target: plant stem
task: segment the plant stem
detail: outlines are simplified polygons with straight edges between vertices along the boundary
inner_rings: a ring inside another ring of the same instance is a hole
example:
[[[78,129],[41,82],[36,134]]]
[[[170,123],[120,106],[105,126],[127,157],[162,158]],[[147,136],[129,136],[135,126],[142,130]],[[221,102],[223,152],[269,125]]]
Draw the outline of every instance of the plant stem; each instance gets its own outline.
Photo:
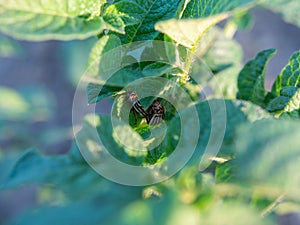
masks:
[[[269,205],[262,211],[261,216],[264,217],[270,214],[274,209],[276,207],[285,199],[285,194],[282,194],[279,196]]]

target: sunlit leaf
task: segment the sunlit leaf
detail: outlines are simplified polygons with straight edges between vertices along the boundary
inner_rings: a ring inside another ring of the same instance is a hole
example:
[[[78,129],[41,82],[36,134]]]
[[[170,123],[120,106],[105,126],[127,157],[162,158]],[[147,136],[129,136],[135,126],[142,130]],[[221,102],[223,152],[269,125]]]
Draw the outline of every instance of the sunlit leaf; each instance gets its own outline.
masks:
[[[153,0],[149,1],[145,0],[134,0],[134,1],[122,1],[115,6],[114,6],[121,14],[125,14],[125,17],[130,19],[130,22],[135,24],[126,27],[125,32],[127,33],[123,36],[119,36],[121,37],[123,43],[129,43],[135,41],[148,40],[152,40],[159,34],[154,28],[155,23],[160,20],[164,20],[177,17],[176,13],[183,3],[183,1],[171,0]],[[129,8],[131,10],[125,12]],[[129,6],[126,4],[130,2]],[[134,23],[135,20],[139,21]]]
[[[228,11],[233,10],[239,7],[245,6],[247,4],[255,2],[254,0],[216,0],[208,1],[190,0],[183,14],[183,18],[200,18],[218,14]]]
[[[201,38],[208,30],[210,28],[219,22],[225,19],[230,15],[227,14],[221,14],[214,16],[205,18],[193,19],[186,19],[180,20],[172,19],[156,23],[155,29],[167,35],[173,39],[173,40],[182,45],[189,48],[195,47],[197,45]]]
[[[10,0],[12,1],[0,0],[0,31],[15,38],[36,41],[55,39],[61,40],[82,39],[99,34],[105,27],[105,23],[99,16],[101,4],[99,0],[86,0],[82,1],[76,0],[64,0],[60,1],[52,0],[47,1],[31,0]]]

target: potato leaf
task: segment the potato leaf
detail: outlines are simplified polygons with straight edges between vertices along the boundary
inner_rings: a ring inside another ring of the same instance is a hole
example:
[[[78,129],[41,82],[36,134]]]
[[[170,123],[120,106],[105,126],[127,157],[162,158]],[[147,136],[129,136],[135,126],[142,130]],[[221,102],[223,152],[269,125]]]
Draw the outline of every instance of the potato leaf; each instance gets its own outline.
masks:
[[[240,72],[238,78],[238,91],[237,98],[239,99],[248,100],[260,106],[265,107],[265,97],[266,93],[264,85],[265,81],[265,73],[266,67],[268,62],[275,53],[275,49],[269,49],[261,52],[257,54],[255,58],[247,62],[243,69]]]
[[[237,133],[235,149],[237,153],[236,158],[235,168],[236,181],[240,183],[255,185],[269,185],[282,191],[289,195],[293,196],[293,199],[300,201],[299,184],[300,177],[297,169],[300,162],[300,154],[299,150],[300,138],[299,139],[300,127],[298,121],[274,120],[267,119],[255,122],[256,123],[242,126]]]
[[[245,6],[247,4],[255,2],[254,0],[217,0],[207,1],[191,0],[187,5],[187,6],[184,11],[182,19],[183,18],[200,18],[218,14],[228,11],[233,10],[239,7]]]
[[[15,38],[34,41],[38,41],[54,39],[59,40],[84,39],[99,34],[105,27],[105,23],[101,17],[99,17],[101,4],[99,0],[86,0],[82,1],[78,0],[63,0],[59,1],[55,0],[44,1],[34,0],[0,0],[0,31]]]
[[[297,51],[291,56],[289,62],[283,69],[276,79],[272,87],[272,93],[278,96],[280,96],[281,89],[284,87],[289,86],[300,87],[300,51]]]
[[[211,17],[195,19],[186,19],[180,20],[172,19],[156,23],[155,29],[167,35],[175,41],[180,44],[186,47],[191,48],[196,46],[202,37],[208,30],[210,28],[219,22],[225,19],[230,15],[227,14],[219,14]]]

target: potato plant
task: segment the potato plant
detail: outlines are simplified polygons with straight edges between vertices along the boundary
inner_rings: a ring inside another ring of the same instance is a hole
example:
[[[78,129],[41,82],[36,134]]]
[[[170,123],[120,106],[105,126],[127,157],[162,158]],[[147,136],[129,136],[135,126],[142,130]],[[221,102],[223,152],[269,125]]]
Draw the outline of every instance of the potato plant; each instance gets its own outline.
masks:
[[[20,155],[1,185],[1,191],[6,191],[30,184],[37,184],[41,198],[38,207],[28,211],[8,224],[44,224],[115,224],[122,225],[145,224],[159,224],[254,225],[279,224],[278,217],[300,211],[300,176],[298,170],[300,159],[300,123],[300,51],[294,52],[276,79],[270,91],[265,88],[265,72],[269,61],[276,53],[276,49],[267,49],[257,53],[254,58],[243,65],[241,47],[233,38],[236,30],[249,27],[252,21],[249,10],[255,7],[262,7],[280,13],[286,21],[300,26],[298,17],[300,3],[292,0],[261,1],[249,0],[117,0],[113,1],[97,0],[0,0],[0,32],[13,38],[31,41],[59,40],[64,41],[97,37],[97,41],[91,50],[86,70],[81,79],[74,97],[73,118],[74,126],[80,124],[80,129],[74,129],[74,143],[69,152],[63,155],[45,156],[35,149],[29,149]],[[95,107],[106,97],[112,102],[110,115],[95,113]],[[86,107],[93,112],[87,115],[80,115],[77,108]],[[79,101],[76,95],[85,88],[85,102]],[[156,100],[162,105],[159,112],[151,109]],[[3,36],[3,41],[9,52],[10,42]],[[159,120],[153,119],[160,113]]]

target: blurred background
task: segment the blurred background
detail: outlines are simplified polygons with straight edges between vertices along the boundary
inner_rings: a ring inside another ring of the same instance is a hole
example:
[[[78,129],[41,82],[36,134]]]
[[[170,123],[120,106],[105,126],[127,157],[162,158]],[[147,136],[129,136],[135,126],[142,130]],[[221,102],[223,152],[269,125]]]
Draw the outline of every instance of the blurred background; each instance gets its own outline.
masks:
[[[3,41],[7,41],[7,47],[0,47],[0,95],[0,183],[8,172],[5,168],[9,168],[19,153],[29,148],[35,148],[47,154],[63,154],[69,150],[72,142],[72,107],[73,97],[77,83],[84,71],[87,64],[89,52],[97,38],[80,41],[60,42],[56,41],[38,42],[31,42],[17,41],[0,37]],[[269,48],[277,48],[277,53],[270,62],[267,71],[267,82],[266,86],[269,90],[273,81],[287,63],[292,53],[300,48],[300,29],[293,25],[285,23],[279,15],[262,9],[256,9],[251,11],[254,18],[254,24],[251,30],[237,32],[235,39],[241,44],[244,51],[244,62],[254,57],[259,51]],[[13,191],[7,191],[0,193],[0,224],[17,215],[23,211],[35,205],[36,197],[35,193],[36,187],[32,185],[19,188]],[[295,217],[282,218],[282,224],[293,224]]]

